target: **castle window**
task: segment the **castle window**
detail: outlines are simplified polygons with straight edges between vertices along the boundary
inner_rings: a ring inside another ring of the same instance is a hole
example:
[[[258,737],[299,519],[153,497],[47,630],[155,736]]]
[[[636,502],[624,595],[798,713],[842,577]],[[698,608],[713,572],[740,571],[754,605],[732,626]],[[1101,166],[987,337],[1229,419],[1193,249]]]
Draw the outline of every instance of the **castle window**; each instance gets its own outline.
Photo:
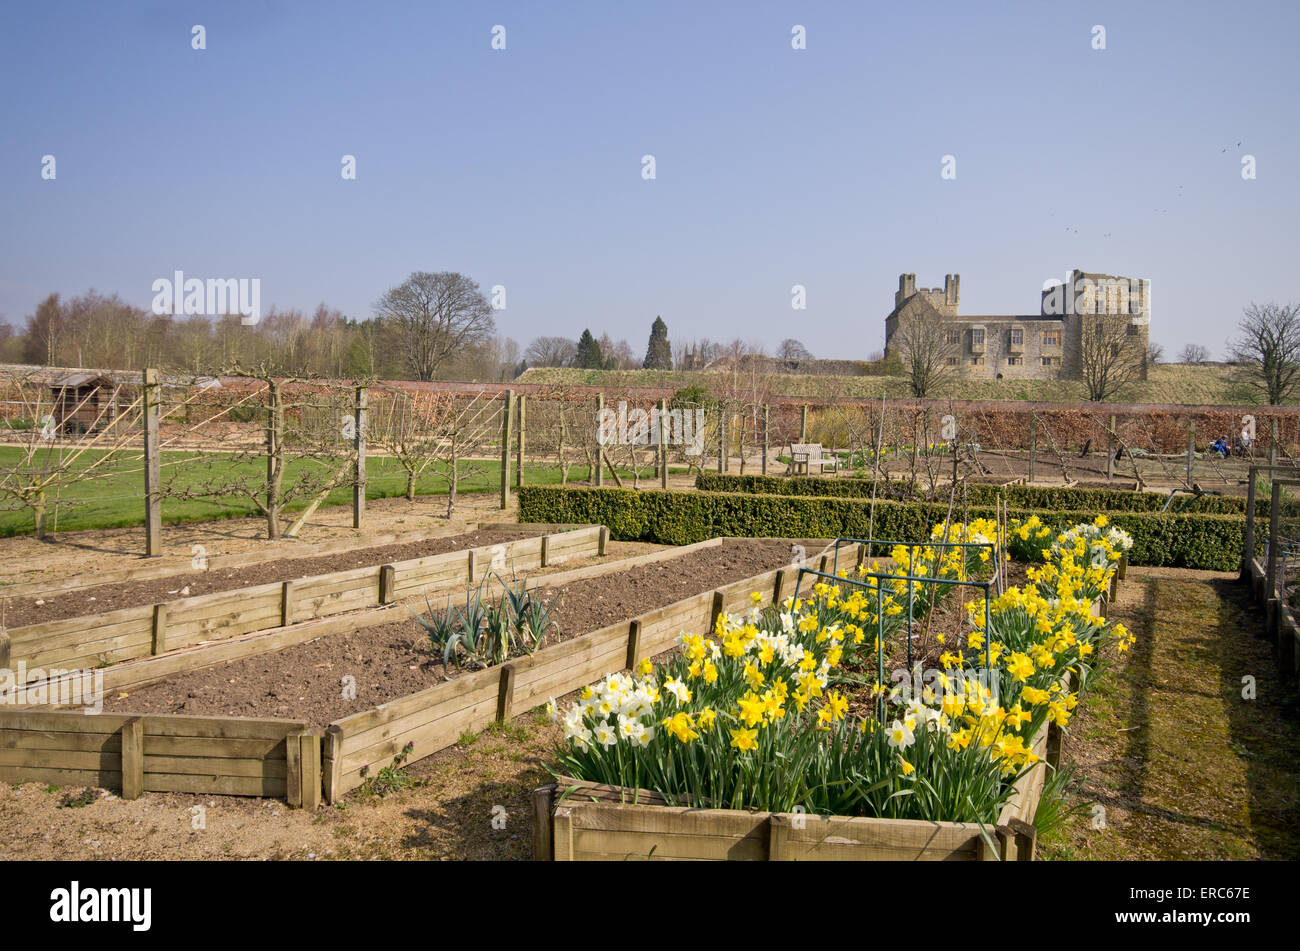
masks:
[[[1015,328],[1010,331],[1010,342],[1012,346],[1023,346],[1023,328]]]
[[[946,360],[946,365],[951,367],[952,366],[957,366],[959,362],[958,357],[947,357]]]
[[[1060,330],[1043,331],[1042,338],[1042,346],[1061,346],[1061,334]]]
[[[1060,366],[1060,357],[1043,356],[1041,359],[1041,365],[1044,367]]]
[[[981,356],[977,356],[970,359],[970,364],[973,366],[984,366],[984,358]]]
[[[1019,356],[1009,356],[1007,359],[1007,366],[1018,366],[1023,364],[1023,358]]]
[[[946,342],[950,345],[960,345],[960,331],[956,330],[948,330],[946,333]]]
[[[972,329],[971,334],[971,339],[972,347],[981,347],[984,345],[985,337],[985,333],[984,329]]]

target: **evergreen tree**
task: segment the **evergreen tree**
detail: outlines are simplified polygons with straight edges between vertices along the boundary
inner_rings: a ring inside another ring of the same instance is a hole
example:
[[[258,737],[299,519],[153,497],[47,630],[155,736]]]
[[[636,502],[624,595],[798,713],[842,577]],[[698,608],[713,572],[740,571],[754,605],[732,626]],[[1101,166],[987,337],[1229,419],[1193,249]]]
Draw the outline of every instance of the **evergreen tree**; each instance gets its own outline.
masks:
[[[581,369],[598,370],[605,369],[605,359],[599,344],[588,329],[585,329],[579,339],[574,360],[574,366]]]
[[[673,370],[671,350],[665,322],[658,315],[652,326],[646,356],[643,363],[643,369],[668,370]]]

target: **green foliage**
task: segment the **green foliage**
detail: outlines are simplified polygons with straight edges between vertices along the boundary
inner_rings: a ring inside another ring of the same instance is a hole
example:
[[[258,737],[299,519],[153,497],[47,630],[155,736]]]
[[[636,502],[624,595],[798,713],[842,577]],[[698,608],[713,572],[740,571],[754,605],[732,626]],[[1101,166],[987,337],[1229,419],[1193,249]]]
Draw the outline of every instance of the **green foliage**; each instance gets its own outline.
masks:
[[[574,367],[591,370],[607,370],[605,358],[598,341],[594,338],[589,329],[584,329],[579,339],[574,359]]]
[[[700,492],[640,491],[605,488],[561,489],[531,485],[518,490],[520,522],[589,523],[608,525],[613,539],[683,545],[714,537],[784,537],[803,538],[874,537],[916,543],[928,542],[930,526],[948,516],[945,503],[876,501],[873,523],[871,502],[859,499]],[[1244,519],[1240,516],[1201,513],[1109,512],[1111,523],[1128,532],[1135,542],[1128,559],[1131,565],[1171,566],[1219,570],[1238,569],[1244,536]],[[1091,520],[1099,513],[1097,507],[1055,511],[1011,507],[1009,515],[1024,518],[1036,513],[1046,524],[1064,526]],[[995,517],[994,507],[971,505],[957,508],[957,518]]]
[[[643,369],[672,371],[672,362],[671,347],[669,342],[666,324],[658,315],[652,325],[646,356],[643,362]]]
[[[974,505],[993,505],[1001,498],[1011,507],[1035,510],[1055,510],[1105,512],[1160,512],[1167,506],[1170,513],[1244,515],[1245,499],[1230,496],[1175,494],[1171,502],[1168,494],[1117,489],[1073,488],[1050,486],[967,484],[962,490],[966,503]],[[825,479],[814,476],[788,476],[734,475],[705,472],[697,475],[696,488],[708,491],[869,499],[872,493],[873,480],[856,478]],[[918,486],[915,491],[908,482],[880,480],[876,498],[923,499]],[[1267,517],[1270,504],[1267,491],[1257,491],[1256,510],[1258,516]],[[1300,517],[1300,502],[1288,501],[1283,507],[1283,515]]]
[[[390,765],[381,768],[375,776],[368,776],[362,786],[363,794],[384,797],[393,792],[414,786],[423,785],[421,781],[407,774],[402,767],[414,749],[414,741],[407,743],[393,759]],[[361,775],[365,776],[368,772],[368,767],[362,766]]]
[[[515,654],[535,651],[550,627],[556,624],[550,618],[552,607],[537,597],[537,588],[527,589],[526,579],[507,581],[497,572],[485,577],[477,589],[466,590],[465,608],[454,608],[449,603],[441,610],[434,609],[426,598],[427,616],[409,612],[429,635],[432,651],[442,654],[444,666],[447,670],[458,657],[463,657],[483,668],[499,665]],[[499,600],[489,601],[485,596],[486,587],[493,576],[503,587]]]
[[[87,788],[82,790],[79,794],[65,793],[61,798],[58,804],[58,808],[81,808],[89,805],[97,801],[99,797],[94,788]]]

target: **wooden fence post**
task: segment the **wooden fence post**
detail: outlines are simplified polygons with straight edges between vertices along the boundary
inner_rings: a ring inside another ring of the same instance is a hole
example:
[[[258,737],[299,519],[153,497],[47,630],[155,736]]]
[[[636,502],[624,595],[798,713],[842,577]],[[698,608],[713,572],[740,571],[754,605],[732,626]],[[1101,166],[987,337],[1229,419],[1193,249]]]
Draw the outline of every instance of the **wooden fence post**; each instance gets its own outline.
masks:
[[[526,436],[526,397],[520,394],[517,401],[518,409],[518,428],[516,466],[515,483],[517,488],[524,486],[524,460]]]
[[[354,418],[354,446],[356,457],[354,461],[353,498],[353,529],[361,529],[365,512],[366,496],[366,452],[365,429],[367,422],[368,396],[368,387],[358,386],[355,391]]]
[[[540,561],[539,567],[543,568],[548,567],[549,561],[549,544],[551,537],[550,535],[544,535],[541,540]]]
[[[471,585],[476,579],[476,553],[473,549],[469,549],[467,557],[468,573],[468,581]]]
[[[800,437],[800,443],[807,443],[807,427],[808,407],[806,404],[801,406]]]
[[[166,639],[166,633],[168,606],[166,603],[154,604],[153,612],[151,640],[151,653],[156,656],[167,651]]]
[[[640,619],[635,619],[630,622],[625,666],[634,671],[640,660],[640,644],[642,623]]]
[[[1189,419],[1188,424],[1187,467],[1187,471],[1186,480],[1189,488],[1194,484],[1194,467],[1195,425],[1195,419]]]
[[[512,418],[514,398],[514,390],[507,390],[504,397],[504,402],[501,438],[502,442],[501,459],[501,477],[500,508],[505,510],[508,506],[510,497],[510,465],[512,430]]]
[[[1255,555],[1255,546],[1254,542],[1256,515],[1256,469],[1252,466],[1248,471],[1248,480],[1246,502],[1246,520],[1240,576],[1242,580],[1251,580],[1251,564]]]
[[[1032,484],[1035,480],[1036,444],[1036,414],[1031,412],[1029,423],[1029,448],[1028,463],[1027,482]]]
[[[1277,462],[1277,445],[1279,437],[1278,421],[1276,417],[1270,418],[1270,433],[1269,466],[1276,466]]]
[[[1116,416],[1112,413],[1109,418],[1109,426],[1107,434],[1107,480],[1109,481],[1113,478],[1114,464],[1114,454],[1116,434]]]
[[[532,791],[530,798],[533,822],[533,857],[535,861],[551,861],[553,857],[553,836],[551,822],[551,806],[556,784],[552,783]]]
[[[121,730],[121,755],[122,799],[127,800],[138,799],[143,792],[144,779],[143,722],[139,717],[132,717],[123,723]]]
[[[302,808],[313,811],[320,807],[322,795],[321,755],[322,737],[316,732],[305,732],[300,735],[301,792],[300,799]]]
[[[143,375],[145,511],[146,543],[146,557],[160,557],[162,553],[161,490],[159,432],[160,398],[160,378],[158,369],[144,369]]]
[[[298,733],[292,733],[285,737],[286,757],[286,803],[291,808],[300,808],[302,804],[303,780],[302,746]]]
[[[499,725],[509,721],[513,714],[513,697],[516,672],[514,663],[507,663],[502,666],[500,674],[496,714],[496,721]]]
[[[596,423],[593,433],[594,450],[593,454],[594,464],[594,486],[603,486],[603,447],[600,442],[600,429],[604,408],[604,394],[599,392],[596,396],[596,412],[595,419]]]
[[[392,602],[395,598],[395,565],[391,564],[381,565],[379,579],[379,604],[385,604]]]
[[[774,581],[773,594],[773,604],[779,606],[783,597],[786,578],[786,569],[777,569]]]
[[[769,404],[763,404],[762,409],[762,451],[761,474],[766,476],[768,471],[769,433],[770,421],[769,408]]]
[[[291,580],[282,582],[281,601],[281,626],[288,626],[293,622],[294,604],[294,582]]]
[[[607,526],[601,525],[598,535],[598,556],[604,557],[607,551],[607,547],[610,537],[610,531]]]
[[[658,440],[658,446],[657,461],[659,473],[660,488],[666,490],[668,486],[668,462],[667,439],[668,435],[667,418],[667,402],[664,398],[659,401]]]
[[[709,625],[709,634],[716,631],[718,619],[722,615],[724,607],[724,594],[720,591],[715,591],[712,598],[711,613]]]

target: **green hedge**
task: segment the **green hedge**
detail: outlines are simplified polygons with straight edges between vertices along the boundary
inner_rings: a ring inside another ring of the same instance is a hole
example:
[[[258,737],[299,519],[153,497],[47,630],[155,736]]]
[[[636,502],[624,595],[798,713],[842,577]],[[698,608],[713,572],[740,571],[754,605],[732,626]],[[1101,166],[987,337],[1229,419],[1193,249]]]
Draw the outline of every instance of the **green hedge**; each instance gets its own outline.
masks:
[[[1059,510],[1103,512],[1159,512],[1168,501],[1168,495],[1130,490],[1018,485],[967,484],[967,497],[973,505],[992,505],[1000,497],[1013,507],[1037,510]],[[873,480],[858,478],[834,479],[802,476],[790,477],[751,475],[731,475],[705,472],[697,477],[696,488],[706,491],[846,498],[871,498]],[[1181,513],[1245,515],[1245,499],[1239,497],[1178,494],[1169,508]],[[907,499],[912,493],[910,484],[902,481],[881,482],[878,498]],[[1268,517],[1270,500],[1264,497],[1257,499],[1256,510],[1259,517]],[[1288,502],[1283,505],[1283,514],[1290,517],[1300,516],[1300,503]]]
[[[683,545],[714,537],[866,537],[871,520],[871,504],[858,499],[700,492],[644,491],[608,488],[566,488],[531,486],[518,489],[520,522],[593,523],[607,525],[613,539]],[[1134,541],[1129,563],[1136,565],[1169,566],[1232,571],[1239,567],[1244,531],[1244,518],[1215,514],[1176,514],[1120,512],[1109,515],[1113,523],[1130,533]],[[908,542],[928,540],[931,526],[946,517],[946,504],[877,501],[875,508],[874,537]],[[1094,519],[1097,511],[1033,511],[1049,524],[1067,525]],[[971,506],[963,517],[993,517],[994,509]],[[1011,517],[1028,517],[1030,510],[1011,509]]]

